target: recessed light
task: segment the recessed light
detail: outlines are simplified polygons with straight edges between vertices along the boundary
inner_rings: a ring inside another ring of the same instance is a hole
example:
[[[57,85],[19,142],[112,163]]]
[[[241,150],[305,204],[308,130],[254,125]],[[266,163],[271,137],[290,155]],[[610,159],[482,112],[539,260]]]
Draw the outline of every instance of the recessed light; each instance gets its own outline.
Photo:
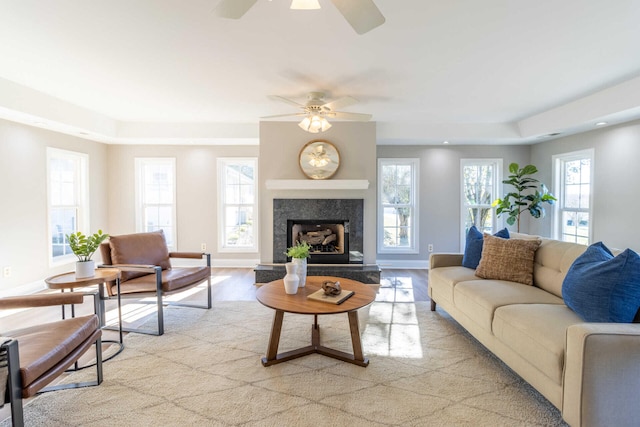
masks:
[[[598,122],[594,125],[597,126],[603,126],[608,124],[608,122],[602,121],[600,122]]]
[[[443,141],[443,144],[449,144],[449,141]]]

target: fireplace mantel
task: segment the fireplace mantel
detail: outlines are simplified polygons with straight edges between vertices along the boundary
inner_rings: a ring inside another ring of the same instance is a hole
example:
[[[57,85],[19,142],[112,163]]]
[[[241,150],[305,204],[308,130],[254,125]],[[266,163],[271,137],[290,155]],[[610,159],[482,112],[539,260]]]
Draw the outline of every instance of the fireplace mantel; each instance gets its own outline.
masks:
[[[273,179],[269,180],[266,180],[266,188],[270,190],[365,190],[369,188],[369,180],[332,180],[334,179],[318,180],[306,179],[300,180],[278,179]]]

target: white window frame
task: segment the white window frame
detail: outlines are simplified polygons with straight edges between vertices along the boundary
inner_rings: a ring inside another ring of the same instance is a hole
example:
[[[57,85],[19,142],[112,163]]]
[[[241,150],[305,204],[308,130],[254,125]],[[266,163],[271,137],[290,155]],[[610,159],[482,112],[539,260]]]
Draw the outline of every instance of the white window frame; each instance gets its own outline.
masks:
[[[554,194],[557,198],[557,202],[554,204],[553,213],[553,225],[552,230],[554,239],[562,240],[562,221],[564,209],[563,208],[565,199],[564,166],[566,162],[588,158],[590,161],[590,171],[589,208],[568,208],[567,211],[578,212],[585,212],[589,214],[588,238],[588,242],[592,244],[593,238],[593,214],[594,192],[594,176],[595,166],[594,161],[595,153],[595,149],[587,149],[577,151],[559,154],[552,156],[553,172],[553,182]]]
[[[170,166],[173,174],[172,199],[172,203],[156,204],[152,206],[171,206],[171,235],[167,236],[165,231],[165,237],[169,250],[177,250],[178,246],[177,235],[176,184],[177,179],[176,158],[172,157],[135,157],[135,220],[137,232],[147,232],[145,221],[144,212],[146,207],[144,194],[145,184],[145,167],[153,165],[161,165]]]
[[[75,208],[77,212],[76,219],[76,228],[71,232],[80,231],[86,234],[90,233],[89,226],[89,158],[89,154],[55,148],[51,147],[47,147],[46,153],[47,157],[47,187],[48,251],[49,266],[54,267],[70,263],[77,260],[77,257],[72,253],[54,257],[52,247],[54,235],[54,231],[52,228],[52,211],[57,207]],[[52,187],[53,183],[51,177],[53,172],[52,163],[53,159],[62,159],[74,161],[76,170],[75,175],[78,179],[73,183],[75,193],[74,198],[76,203],[72,205],[53,205],[53,191]]]
[[[257,253],[259,249],[259,218],[258,171],[258,159],[255,157],[226,157],[217,159],[218,183],[218,251],[222,253]],[[231,205],[236,206],[252,207],[254,221],[252,225],[253,231],[253,242],[252,246],[235,247],[226,245],[226,232],[225,228],[226,220],[226,208]],[[250,165],[253,169],[253,190],[254,198],[253,203],[246,203],[242,204],[236,203],[227,203],[226,198],[226,176],[225,171],[228,166],[238,164]]]
[[[502,192],[503,188],[502,180],[503,162],[503,158],[478,159],[473,158],[469,159],[461,159],[460,164],[460,247],[463,252],[465,245],[467,232],[465,221],[467,210],[470,205],[466,204],[466,200],[464,192],[464,177],[463,172],[465,166],[494,166],[493,182],[492,184],[494,191],[493,200],[490,201],[488,207],[491,207],[493,211],[492,220],[492,233],[494,233],[504,226],[504,220],[496,215],[496,208],[490,206],[494,200],[503,196]]]
[[[381,254],[415,254],[419,253],[419,220],[420,216],[419,209],[419,182],[420,158],[378,158],[378,186],[377,193],[379,202],[378,204],[377,227],[377,252]],[[409,247],[388,247],[384,246],[384,211],[385,207],[392,207],[396,205],[382,203],[383,198],[382,195],[383,188],[382,171],[383,167],[390,165],[410,165],[412,169],[412,174],[411,203],[405,206],[411,209],[411,224],[409,236],[411,244]]]

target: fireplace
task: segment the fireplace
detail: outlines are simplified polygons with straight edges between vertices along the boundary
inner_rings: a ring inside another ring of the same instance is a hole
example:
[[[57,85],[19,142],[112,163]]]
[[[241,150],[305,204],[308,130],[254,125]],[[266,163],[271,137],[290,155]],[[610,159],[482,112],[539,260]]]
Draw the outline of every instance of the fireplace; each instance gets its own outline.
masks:
[[[330,276],[343,277],[369,284],[380,284],[380,267],[376,264],[364,264],[363,248],[364,244],[363,233],[364,199],[273,199],[273,264],[259,264],[255,269],[256,283],[266,283],[283,278],[286,273],[284,265],[288,260],[285,252],[302,233],[303,238],[313,242],[313,250],[308,266],[308,275],[317,276]]]
[[[313,248],[308,264],[363,264],[363,209],[364,201],[360,199],[273,199],[273,263],[284,263],[288,261],[285,254],[286,250],[302,237],[308,241]],[[325,238],[320,237],[326,234]]]
[[[310,256],[307,263],[328,264],[334,264],[349,263],[349,220],[324,219],[318,220],[309,220],[289,219],[287,222],[287,247],[293,246],[297,243],[305,242],[311,246]]]

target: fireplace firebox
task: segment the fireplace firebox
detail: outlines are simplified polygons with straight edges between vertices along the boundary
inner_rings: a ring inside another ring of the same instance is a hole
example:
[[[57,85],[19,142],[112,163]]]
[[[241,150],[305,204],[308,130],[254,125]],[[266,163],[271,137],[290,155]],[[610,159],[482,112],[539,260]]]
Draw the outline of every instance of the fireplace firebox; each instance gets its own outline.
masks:
[[[343,220],[326,219],[316,220],[293,220],[289,219],[287,222],[287,247],[293,246],[297,243],[305,242],[311,246],[309,263],[320,264],[340,264],[349,263],[349,220]]]

